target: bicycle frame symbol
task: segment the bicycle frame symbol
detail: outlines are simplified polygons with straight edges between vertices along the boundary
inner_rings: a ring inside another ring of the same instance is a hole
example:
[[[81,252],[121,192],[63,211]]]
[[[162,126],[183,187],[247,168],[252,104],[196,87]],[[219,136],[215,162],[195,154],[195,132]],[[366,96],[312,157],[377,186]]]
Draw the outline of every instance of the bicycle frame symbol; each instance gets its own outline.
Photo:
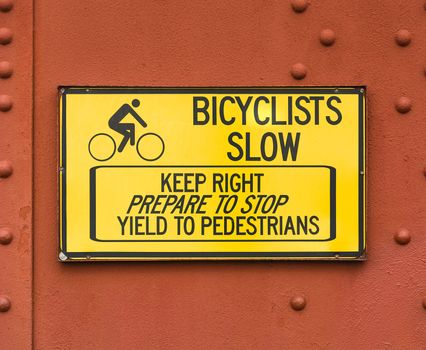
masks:
[[[130,146],[135,146],[135,123],[124,123],[123,120],[129,114],[143,127],[147,127],[147,123],[140,117],[133,107],[139,107],[140,103],[139,99],[134,99],[131,106],[125,102],[110,118],[108,124],[110,128],[123,136],[118,148],[113,137],[107,133],[98,133],[91,138],[88,145],[88,149],[91,156],[98,161],[106,161],[112,158],[117,151],[121,153],[130,141]],[[146,161],[154,161],[160,158],[164,154],[165,146],[163,139],[158,134],[150,132],[141,135],[136,143],[136,149],[139,156]],[[146,144],[151,145],[149,150]]]

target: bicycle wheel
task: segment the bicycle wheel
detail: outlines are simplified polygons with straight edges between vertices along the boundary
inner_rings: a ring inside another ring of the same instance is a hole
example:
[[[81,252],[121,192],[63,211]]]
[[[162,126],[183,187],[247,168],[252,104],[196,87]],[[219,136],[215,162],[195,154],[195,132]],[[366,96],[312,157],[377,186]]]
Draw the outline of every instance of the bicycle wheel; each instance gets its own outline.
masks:
[[[141,136],[138,140],[136,146],[138,155],[143,159],[147,161],[154,161],[160,158],[163,154],[165,150],[165,145],[163,140],[158,134],[154,133],[146,133]]]
[[[90,154],[95,160],[100,161],[106,161],[112,158],[116,151],[116,144],[113,138],[109,134],[103,133],[98,133],[91,138],[88,145],[88,149]]]

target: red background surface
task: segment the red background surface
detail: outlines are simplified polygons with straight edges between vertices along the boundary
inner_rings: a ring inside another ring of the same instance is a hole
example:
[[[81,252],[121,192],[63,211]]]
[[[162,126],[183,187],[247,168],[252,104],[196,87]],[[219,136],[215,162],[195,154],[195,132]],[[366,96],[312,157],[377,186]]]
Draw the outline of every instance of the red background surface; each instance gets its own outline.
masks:
[[[1,158],[16,159],[16,173],[0,184],[2,200],[1,221],[21,230],[10,246],[0,246],[0,293],[10,296],[13,306],[9,312],[0,314],[0,348],[8,349],[72,349],[422,349],[426,347],[426,310],[421,306],[426,293],[426,193],[425,188],[426,144],[425,93],[426,11],[422,0],[361,1],[313,0],[304,13],[294,13],[289,1],[169,1],[39,0],[32,9],[30,1],[19,2],[10,13],[1,15],[3,25],[13,28],[16,39],[8,51],[1,46],[0,54],[12,56],[18,73],[7,82],[0,81],[1,89],[14,97],[15,109],[0,116]],[[171,262],[64,264],[57,262],[58,212],[57,149],[57,89],[59,85],[170,86],[323,86],[366,85],[368,102],[367,221],[367,262]],[[336,33],[336,44],[327,48],[319,42],[319,33],[328,27]],[[406,29],[412,34],[412,42],[404,48],[396,44],[394,37],[399,29]],[[17,214],[28,204],[33,210],[33,230],[22,228],[26,221]],[[396,111],[395,103],[403,95],[412,100],[412,110],[404,115]],[[307,67],[306,79],[294,80],[290,73],[292,65],[299,62]],[[398,245],[393,236],[401,227],[410,231],[411,243]],[[294,311],[288,303],[293,296],[305,296],[307,304],[303,311]],[[31,197],[31,149],[34,153],[33,201]],[[31,148],[31,131],[32,115],[34,122],[34,144]],[[33,263],[31,257],[31,236],[34,240]],[[32,28],[34,32],[34,52],[32,57]]]

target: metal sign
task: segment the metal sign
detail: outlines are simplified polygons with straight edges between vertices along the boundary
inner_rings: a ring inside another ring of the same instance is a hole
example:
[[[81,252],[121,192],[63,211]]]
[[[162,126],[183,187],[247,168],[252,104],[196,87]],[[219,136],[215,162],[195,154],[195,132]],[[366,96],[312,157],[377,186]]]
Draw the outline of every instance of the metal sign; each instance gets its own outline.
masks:
[[[352,87],[330,88],[98,88],[68,87],[60,89],[60,131],[61,145],[60,168],[60,261],[95,260],[207,259],[363,259],[365,250],[365,185],[365,88]]]

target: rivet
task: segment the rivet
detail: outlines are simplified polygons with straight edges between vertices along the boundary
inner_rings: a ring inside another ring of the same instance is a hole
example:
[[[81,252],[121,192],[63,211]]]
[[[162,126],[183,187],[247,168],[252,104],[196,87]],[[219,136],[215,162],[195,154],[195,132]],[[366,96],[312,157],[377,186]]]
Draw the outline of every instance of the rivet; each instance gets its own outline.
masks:
[[[325,29],[321,31],[320,36],[320,42],[325,46],[330,46],[334,44],[336,37],[334,31],[330,29]]]
[[[299,80],[304,79],[307,73],[307,69],[306,66],[301,63],[297,63],[293,65],[291,69],[291,74],[293,77],[295,79]]]
[[[309,2],[306,0],[292,0],[291,5],[294,11],[298,13],[301,13],[305,11],[309,5]]]
[[[13,7],[13,2],[10,0],[0,0],[0,11],[5,12],[6,12],[10,11]]]
[[[300,311],[304,309],[306,306],[306,299],[302,296],[295,296],[291,298],[290,303],[291,307],[296,311]]]
[[[401,245],[405,245],[409,243],[411,239],[411,237],[410,232],[406,229],[403,228],[399,230],[394,234],[394,238],[397,243]]]
[[[9,298],[5,296],[0,296],[0,312],[8,312],[11,307],[11,302]]]
[[[11,229],[7,227],[2,227],[4,228],[0,228],[0,244],[5,245],[10,244],[13,239],[13,237]]]
[[[411,98],[410,100],[409,98],[402,96],[404,97],[401,97],[396,101],[395,106],[396,110],[400,113],[406,113],[410,111],[412,106]]]
[[[8,95],[0,95],[0,111],[6,112],[10,110],[11,109],[13,105],[12,98]]]
[[[406,46],[410,44],[411,40],[411,34],[408,30],[402,29],[403,30],[399,30],[395,35],[395,39],[396,43],[400,46]]]
[[[12,75],[13,71],[12,65],[8,62],[7,61],[3,61],[1,62],[0,63],[0,78],[8,78]]]
[[[12,40],[13,36],[12,31],[8,28],[0,28],[0,44],[1,44],[5,45],[10,43]]]
[[[10,161],[6,160],[2,160],[4,161],[0,161],[0,178],[6,178],[10,176],[13,172],[13,168]]]

